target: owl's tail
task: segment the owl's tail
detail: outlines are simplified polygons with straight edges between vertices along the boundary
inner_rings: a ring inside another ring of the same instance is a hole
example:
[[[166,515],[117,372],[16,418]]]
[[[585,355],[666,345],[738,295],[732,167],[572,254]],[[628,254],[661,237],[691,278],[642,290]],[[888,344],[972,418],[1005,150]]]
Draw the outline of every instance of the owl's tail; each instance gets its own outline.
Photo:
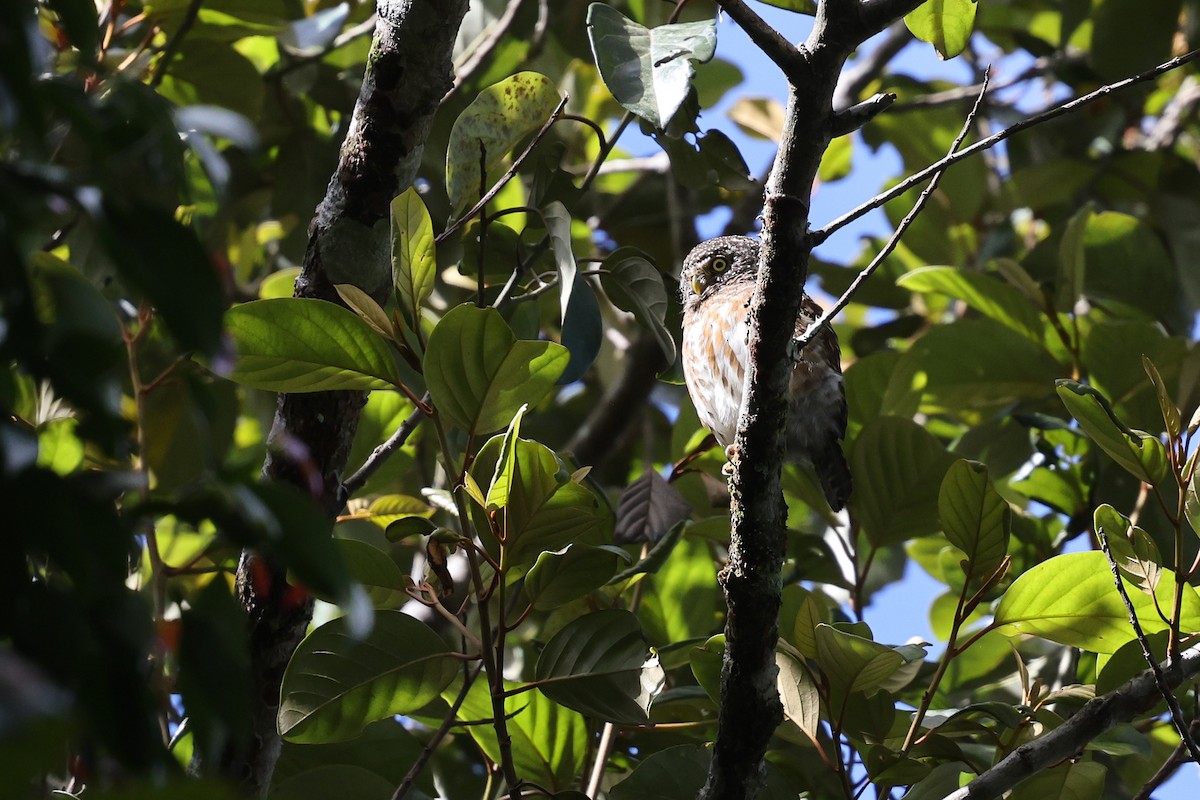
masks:
[[[825,450],[817,460],[814,466],[820,480],[824,495],[832,509],[836,511],[842,510],[852,491],[853,480],[839,440],[831,438]]]

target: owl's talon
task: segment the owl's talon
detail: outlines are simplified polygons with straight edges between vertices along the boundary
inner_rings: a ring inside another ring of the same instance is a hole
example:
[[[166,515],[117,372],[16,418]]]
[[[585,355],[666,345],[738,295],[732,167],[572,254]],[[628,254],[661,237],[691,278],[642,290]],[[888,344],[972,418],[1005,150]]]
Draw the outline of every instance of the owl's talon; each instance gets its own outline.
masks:
[[[736,457],[738,453],[738,447],[734,444],[730,444],[725,449],[725,455],[728,462],[722,466],[722,474],[728,477],[733,474],[733,461]]]

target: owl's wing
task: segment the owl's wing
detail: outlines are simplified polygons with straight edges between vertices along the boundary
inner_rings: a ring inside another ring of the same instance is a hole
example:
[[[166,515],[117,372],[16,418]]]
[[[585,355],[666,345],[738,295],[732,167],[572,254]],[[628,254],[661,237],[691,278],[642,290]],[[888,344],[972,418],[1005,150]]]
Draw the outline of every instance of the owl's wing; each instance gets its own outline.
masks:
[[[840,375],[842,371],[841,362],[840,344],[831,327],[825,326],[806,348],[806,356],[817,363],[822,363],[834,372]],[[823,315],[823,309],[808,296],[803,295],[801,309],[795,331],[794,345],[805,334],[810,326]],[[791,355],[797,362],[801,357],[801,351],[797,348],[793,348]]]

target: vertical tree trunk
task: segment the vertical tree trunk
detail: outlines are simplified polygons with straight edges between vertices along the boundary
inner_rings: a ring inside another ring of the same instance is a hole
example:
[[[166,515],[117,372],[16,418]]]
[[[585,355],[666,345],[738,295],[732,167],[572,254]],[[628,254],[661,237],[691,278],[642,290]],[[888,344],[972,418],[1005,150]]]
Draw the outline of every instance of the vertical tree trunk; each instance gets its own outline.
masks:
[[[335,172],[312,222],[302,273],[297,280],[294,295],[340,302],[333,285],[350,282],[384,303],[391,283],[389,208],[392,198],[415,180],[423,146],[440,100],[453,84],[452,49],[468,0],[378,0],[378,18],[362,87]],[[247,751],[227,754],[222,770],[257,794],[266,791],[281,747],[276,720],[282,674],[311,617],[311,601],[289,602],[284,567],[247,551],[239,564],[238,593],[250,619],[252,672],[255,683],[254,735]],[[341,480],[366,395],[358,392],[322,392],[306,394],[281,394],[269,439],[263,478],[291,483],[309,493],[331,519],[342,509]]]

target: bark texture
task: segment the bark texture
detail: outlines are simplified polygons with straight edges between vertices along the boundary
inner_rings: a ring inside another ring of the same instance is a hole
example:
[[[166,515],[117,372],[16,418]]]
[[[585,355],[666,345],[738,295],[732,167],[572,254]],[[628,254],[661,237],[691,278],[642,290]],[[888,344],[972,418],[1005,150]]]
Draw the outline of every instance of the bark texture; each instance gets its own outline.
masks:
[[[802,47],[794,48],[739,0],[721,0],[720,4],[787,76],[790,86],[784,130],[765,193],[762,241],[758,278],[750,309],[750,367],[747,371],[731,482],[731,561],[719,576],[728,604],[720,715],[708,780],[699,797],[709,800],[756,797],[764,782],[763,759],[768,742],[784,715],[776,687],[775,651],[786,528],[786,507],[780,486],[791,362],[787,353],[798,316],[811,246],[807,236],[810,198],[819,162],[833,134],[833,95],[845,61],[861,43],[916,6],[920,0],[832,0],[820,3],[812,33]]]
[[[333,177],[311,224],[303,268],[295,287],[295,296],[340,302],[333,285],[350,282],[383,303],[391,283],[389,206],[392,198],[415,180],[422,149],[439,102],[453,84],[451,52],[468,0],[380,0],[376,27],[361,89]],[[266,792],[281,746],[276,720],[282,674],[311,617],[311,600],[296,602],[287,589],[285,569],[247,551],[239,564],[238,594],[249,616],[253,678],[255,682],[254,734],[249,750],[228,754],[223,770],[255,794]],[[263,468],[264,479],[291,483],[306,491],[331,519],[342,509],[341,479],[366,396],[361,392],[281,393],[268,442],[268,456]]]

